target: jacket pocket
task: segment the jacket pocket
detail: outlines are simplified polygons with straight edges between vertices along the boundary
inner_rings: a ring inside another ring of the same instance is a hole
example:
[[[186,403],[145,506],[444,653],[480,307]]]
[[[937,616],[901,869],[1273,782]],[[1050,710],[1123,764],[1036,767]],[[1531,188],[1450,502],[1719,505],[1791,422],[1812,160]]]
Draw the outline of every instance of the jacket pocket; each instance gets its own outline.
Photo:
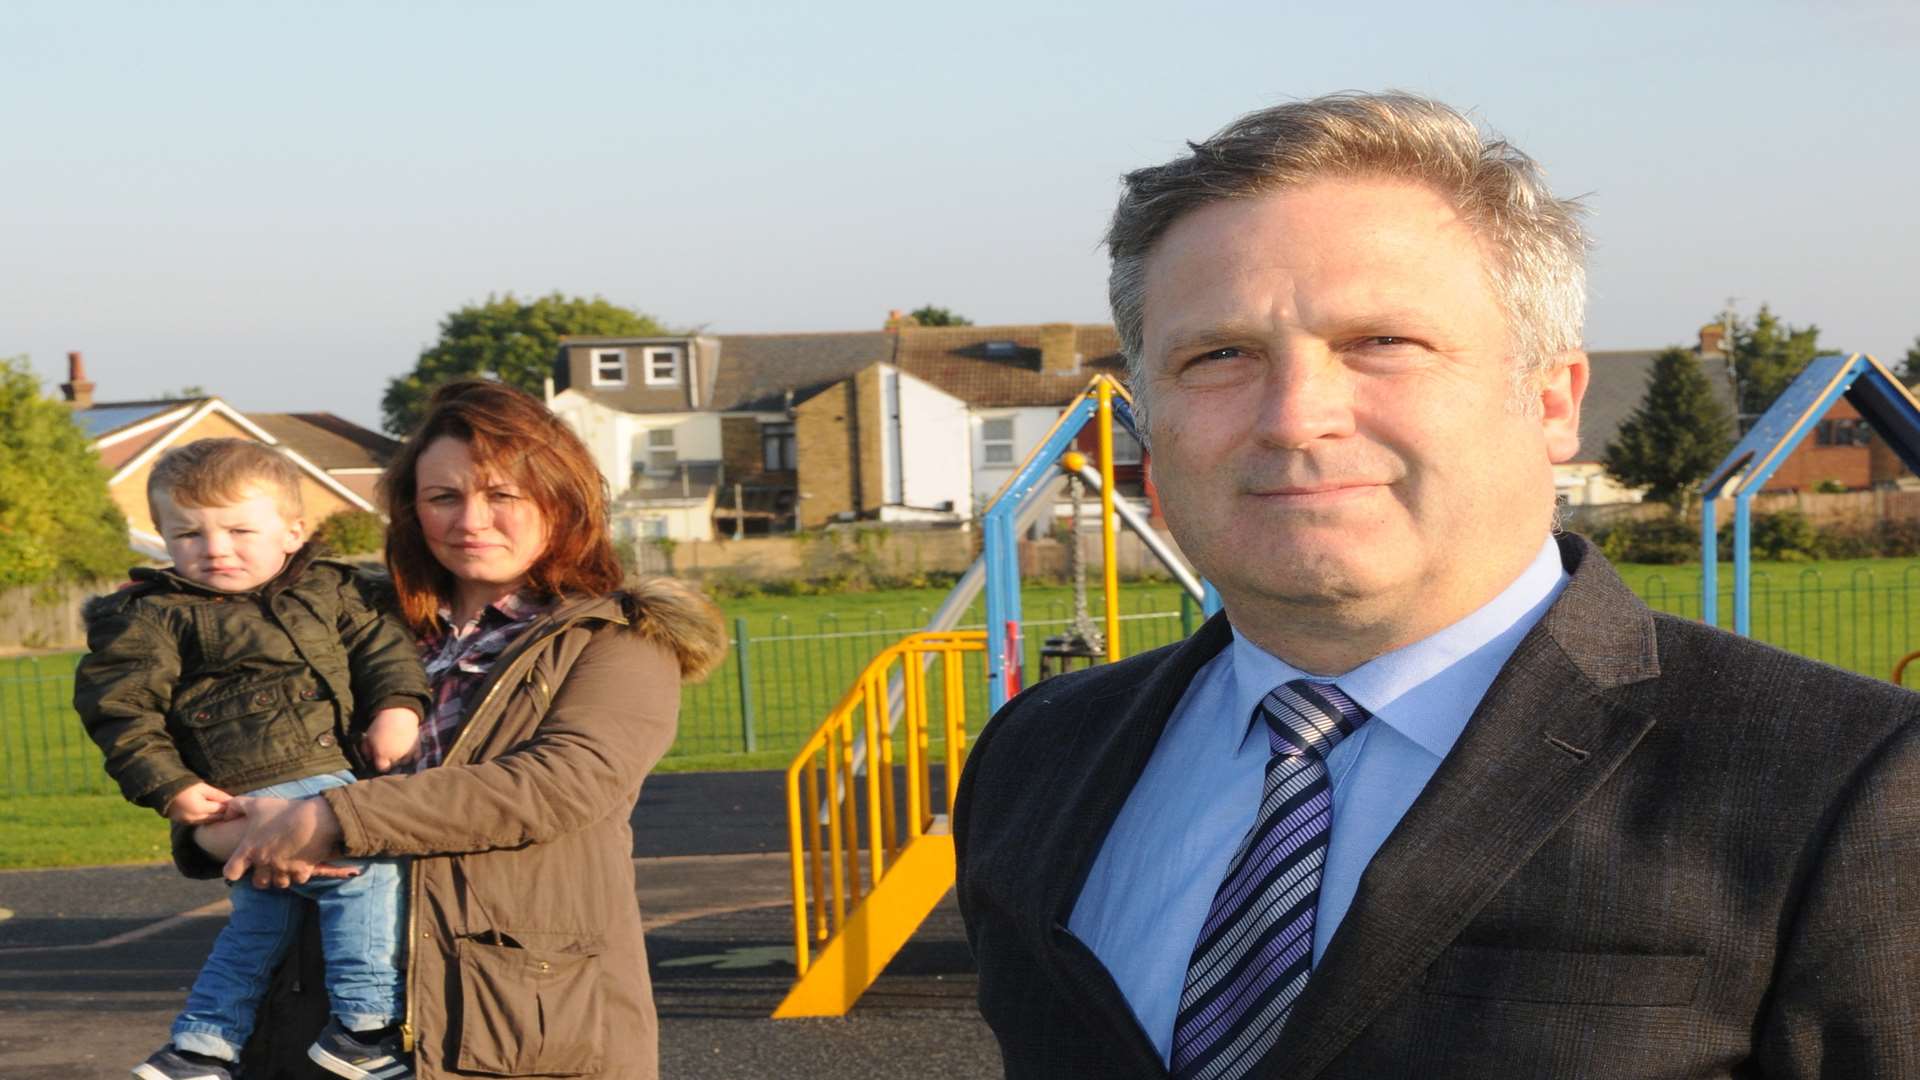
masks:
[[[194,770],[210,777],[244,775],[258,770],[262,764],[284,756],[275,744],[285,741],[275,721],[286,705],[286,698],[279,685],[267,684],[250,687],[214,699],[191,702],[176,713],[177,723],[186,730],[202,764]]]
[[[1583,953],[1453,945],[1428,970],[1424,984],[1425,991],[1446,996],[1528,1002],[1642,1006],[1685,1006],[1693,1001],[1706,964],[1705,956],[1687,955]]]
[[[564,952],[488,943],[469,938],[458,942],[460,1047],[456,1065],[459,1070],[505,1076],[586,1074],[601,1071],[605,1037],[599,952]]]

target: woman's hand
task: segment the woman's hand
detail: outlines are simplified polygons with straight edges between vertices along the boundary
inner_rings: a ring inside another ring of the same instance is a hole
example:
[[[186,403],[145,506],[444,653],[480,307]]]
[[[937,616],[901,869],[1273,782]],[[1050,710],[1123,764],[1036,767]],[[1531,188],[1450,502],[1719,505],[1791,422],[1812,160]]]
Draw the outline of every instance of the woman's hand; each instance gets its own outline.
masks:
[[[236,882],[251,873],[253,886],[283,888],[317,877],[343,878],[357,875],[357,869],[324,865],[324,860],[340,855],[341,829],[325,798],[311,797],[297,800],[236,796],[231,802],[249,826],[224,868],[225,879]]]

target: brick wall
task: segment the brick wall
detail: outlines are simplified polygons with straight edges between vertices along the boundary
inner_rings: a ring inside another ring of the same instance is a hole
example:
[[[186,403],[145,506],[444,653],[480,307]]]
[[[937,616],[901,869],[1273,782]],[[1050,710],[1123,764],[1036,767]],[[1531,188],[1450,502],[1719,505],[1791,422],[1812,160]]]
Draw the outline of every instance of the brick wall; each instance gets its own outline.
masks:
[[[762,439],[762,421],[754,417],[724,417],[721,422],[722,454],[729,483],[738,482],[751,487],[792,487],[797,474],[792,469],[766,470]]]
[[[697,581],[720,576],[759,581],[829,578],[859,569],[896,578],[920,572],[963,573],[979,553],[980,534],[977,530],[860,528],[841,528],[789,536],[760,537],[731,541],[682,541],[673,547],[671,558],[654,546],[640,545],[641,571],[667,573]],[[1063,581],[1068,563],[1066,546],[1055,538],[1018,542],[1018,555],[1023,577]],[[1116,538],[1116,563],[1123,577],[1132,578],[1147,574],[1166,574],[1151,551],[1132,533],[1124,531]],[[1096,534],[1084,531],[1080,538],[1090,587],[1098,589],[1103,567],[1101,542]]]
[[[883,445],[886,429],[882,415],[881,370],[876,364],[860,372],[853,379],[855,394],[854,404],[858,411],[857,438],[857,452],[859,456],[857,511],[875,510],[885,504]]]
[[[795,407],[798,501],[795,509],[802,528],[816,527],[832,520],[836,514],[857,509],[858,460],[856,395],[852,379],[838,384]]]

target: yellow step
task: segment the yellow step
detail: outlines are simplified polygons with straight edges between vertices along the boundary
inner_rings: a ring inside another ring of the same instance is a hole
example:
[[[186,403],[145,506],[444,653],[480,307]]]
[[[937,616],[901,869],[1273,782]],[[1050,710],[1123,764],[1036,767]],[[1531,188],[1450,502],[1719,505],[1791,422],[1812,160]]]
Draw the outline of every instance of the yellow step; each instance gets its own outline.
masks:
[[[850,913],[838,932],[820,952],[773,1014],[774,1018],[844,1016],[955,883],[956,866],[953,841],[944,815],[940,815],[926,833],[909,843],[873,889]]]

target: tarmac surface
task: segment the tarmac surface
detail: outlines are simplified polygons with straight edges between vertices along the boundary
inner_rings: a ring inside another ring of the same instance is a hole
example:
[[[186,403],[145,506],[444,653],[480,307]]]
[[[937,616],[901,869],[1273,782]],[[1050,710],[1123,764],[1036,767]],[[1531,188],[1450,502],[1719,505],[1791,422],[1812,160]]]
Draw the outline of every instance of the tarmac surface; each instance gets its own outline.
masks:
[[[1001,1073],[995,1042],[973,1008],[976,980],[957,913],[949,896],[847,1017],[775,1022],[768,1017],[794,978],[782,773],[661,774],[648,780],[634,816],[636,883],[648,932],[649,957],[661,1027],[662,1076],[671,1080],[868,1076],[994,1077]],[[185,880],[165,864],[0,873],[0,952],[0,1077],[17,1080],[121,1077],[160,1044],[225,915],[225,885]]]

